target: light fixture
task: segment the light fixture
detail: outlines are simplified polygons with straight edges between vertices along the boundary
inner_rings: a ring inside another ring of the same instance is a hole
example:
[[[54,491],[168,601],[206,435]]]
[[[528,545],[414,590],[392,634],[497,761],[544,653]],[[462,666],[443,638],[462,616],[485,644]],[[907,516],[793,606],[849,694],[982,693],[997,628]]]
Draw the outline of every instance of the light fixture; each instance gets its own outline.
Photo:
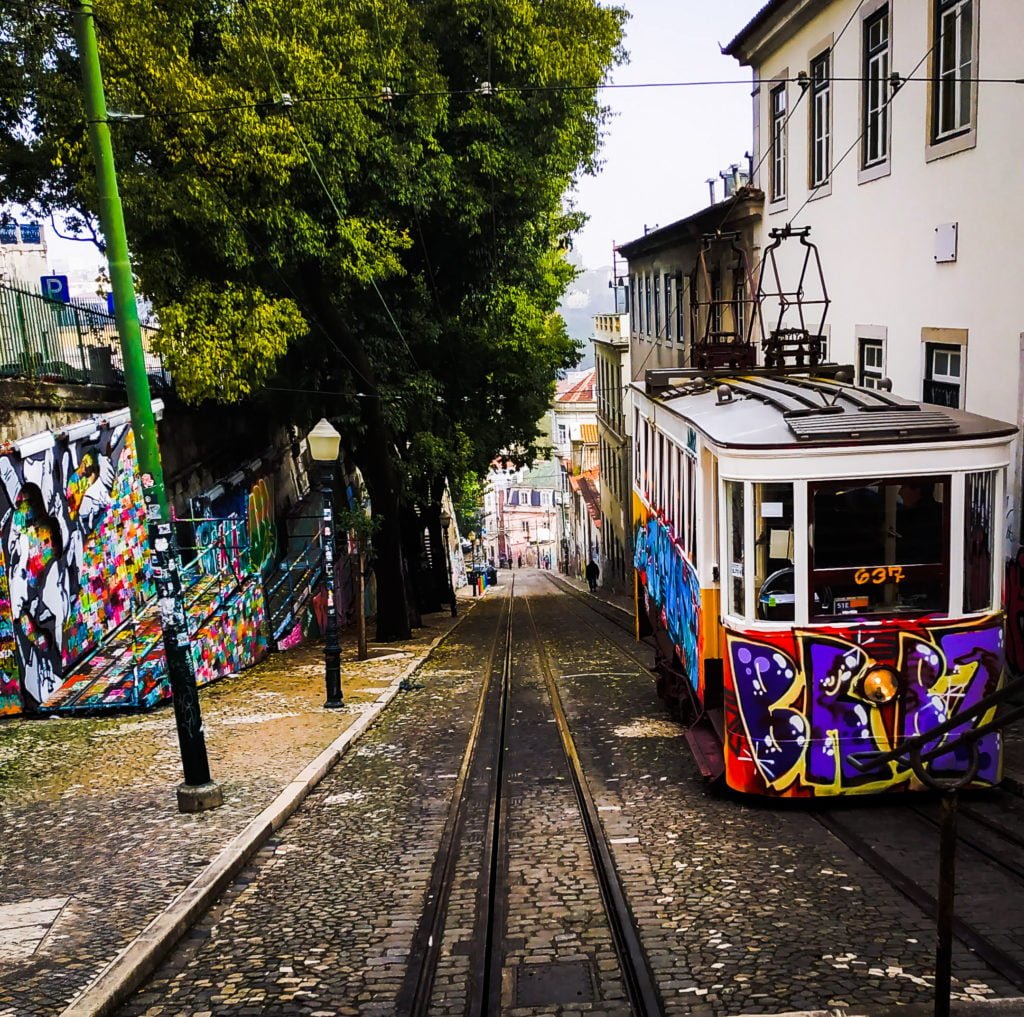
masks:
[[[871,701],[880,705],[888,702],[894,698],[898,690],[898,676],[892,668],[882,665],[877,665],[869,670],[862,681],[862,694]]]
[[[337,460],[340,448],[341,435],[326,419],[322,418],[308,435],[308,441],[311,457],[319,463],[329,463]]]

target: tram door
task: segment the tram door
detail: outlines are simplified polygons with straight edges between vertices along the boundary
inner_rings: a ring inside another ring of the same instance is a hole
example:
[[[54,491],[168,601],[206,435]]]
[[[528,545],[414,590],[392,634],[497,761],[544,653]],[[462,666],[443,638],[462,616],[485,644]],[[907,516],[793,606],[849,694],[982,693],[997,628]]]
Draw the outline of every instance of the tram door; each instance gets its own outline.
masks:
[[[701,621],[703,638],[704,703],[705,709],[720,709],[723,704],[722,648],[724,644],[721,599],[722,584],[720,554],[720,489],[718,457],[708,448],[701,450],[700,469],[703,485],[702,499],[703,517],[701,527],[701,557],[708,565],[700,565],[702,572],[702,617]],[[718,561],[717,567],[709,564]]]

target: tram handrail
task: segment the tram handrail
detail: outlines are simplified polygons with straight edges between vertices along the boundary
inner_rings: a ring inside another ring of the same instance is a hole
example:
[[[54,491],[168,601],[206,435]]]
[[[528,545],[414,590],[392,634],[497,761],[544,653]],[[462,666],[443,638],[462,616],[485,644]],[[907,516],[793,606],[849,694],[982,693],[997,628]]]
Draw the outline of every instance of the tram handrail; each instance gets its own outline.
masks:
[[[920,751],[938,738],[1018,694],[1024,694],[1024,675],[1015,675],[1011,681],[998,690],[984,697],[972,706],[958,713],[927,731],[904,740],[896,748],[883,752],[857,752],[849,755],[849,761],[862,772],[877,769],[892,761],[899,761],[909,765],[909,757],[919,752],[918,759],[922,763],[947,754],[963,745],[968,745],[1024,716],[1024,704],[996,716],[986,723],[962,733],[955,739],[925,751]]]

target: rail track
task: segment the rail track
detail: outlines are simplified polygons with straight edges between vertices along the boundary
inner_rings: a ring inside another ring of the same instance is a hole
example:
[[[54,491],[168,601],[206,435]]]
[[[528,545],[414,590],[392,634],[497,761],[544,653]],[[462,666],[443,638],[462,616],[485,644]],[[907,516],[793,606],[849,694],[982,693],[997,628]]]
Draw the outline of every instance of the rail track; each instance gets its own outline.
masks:
[[[516,596],[513,579],[505,610],[497,624],[474,719],[453,794],[424,909],[415,937],[398,1002],[398,1013],[418,1017],[435,1012],[435,988],[446,930],[448,908],[457,874],[478,865],[474,930],[465,1012],[473,1017],[499,1014],[505,1005],[543,1005],[540,999],[518,998],[518,981],[509,978],[507,962],[507,931],[511,908],[509,861],[518,796],[510,790],[510,718],[517,706],[516,662],[531,653],[539,662],[549,723],[557,730],[563,780],[569,779],[578,812],[577,832],[582,830],[618,966],[628,1012],[639,1017],[653,1017],[664,1009],[593,799],[559,695],[554,669],[537,629],[529,596]],[[553,991],[550,1003],[573,1002],[558,993],[569,991],[565,983],[558,985],[559,965],[553,964],[538,992]],[[599,1004],[600,986],[591,979],[592,1001]]]
[[[938,850],[937,839],[923,842],[929,847],[922,847],[913,855],[893,847],[876,823],[874,836],[863,831],[873,824],[864,821],[871,813],[846,809],[808,813],[819,823],[899,892],[929,916],[936,917],[938,902],[932,890],[922,885],[908,870],[915,868],[912,861],[926,859],[925,871],[934,872],[934,858]],[[996,942],[996,934],[977,920],[956,916],[953,920],[953,937],[980,958],[1006,981],[1024,991],[1024,965],[1013,953]],[[973,836],[959,833],[957,845],[977,851],[983,856],[989,866],[1001,869],[1011,876],[1018,887],[1024,888],[1024,871],[987,849],[981,848]],[[938,822],[918,805],[901,806],[901,816],[917,816],[922,837],[926,829],[938,826]],[[1024,843],[1010,831],[1006,831],[1019,845]],[[850,819],[857,816],[859,829],[855,829]],[[968,817],[980,815],[967,808]],[[906,834],[905,825],[900,833]]]

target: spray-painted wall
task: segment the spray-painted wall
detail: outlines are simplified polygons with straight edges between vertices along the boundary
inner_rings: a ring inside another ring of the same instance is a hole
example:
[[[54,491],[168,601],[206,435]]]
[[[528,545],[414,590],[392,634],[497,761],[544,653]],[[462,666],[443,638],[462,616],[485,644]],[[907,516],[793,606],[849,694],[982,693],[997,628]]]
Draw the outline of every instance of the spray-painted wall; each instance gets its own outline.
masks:
[[[775,632],[728,631],[725,670],[726,769],[729,787],[758,794],[806,796],[903,789],[921,786],[907,765],[893,761],[882,773],[862,772],[851,758],[857,753],[886,750],[970,708],[1000,685],[1004,662],[1003,617],[999,614],[981,617],[890,621]],[[978,783],[995,784],[1000,780],[1000,734],[994,731],[978,740]],[[881,705],[864,693],[864,677],[880,665],[895,676],[901,693]],[[935,776],[961,778],[970,766],[970,750],[963,746],[935,758],[928,767]],[[962,729],[936,739],[934,747],[960,736]],[[990,715],[969,724],[976,728]]]
[[[145,520],[132,434],[127,424],[100,426],[86,436],[72,440],[57,440],[24,457],[13,450],[0,457],[0,540],[3,548],[9,612],[3,611],[3,593],[0,589],[0,668],[11,663],[11,647],[3,639],[8,620],[24,705],[39,705],[58,689],[68,668],[92,650],[154,592],[145,546]],[[2,684],[11,689],[9,673]]]

